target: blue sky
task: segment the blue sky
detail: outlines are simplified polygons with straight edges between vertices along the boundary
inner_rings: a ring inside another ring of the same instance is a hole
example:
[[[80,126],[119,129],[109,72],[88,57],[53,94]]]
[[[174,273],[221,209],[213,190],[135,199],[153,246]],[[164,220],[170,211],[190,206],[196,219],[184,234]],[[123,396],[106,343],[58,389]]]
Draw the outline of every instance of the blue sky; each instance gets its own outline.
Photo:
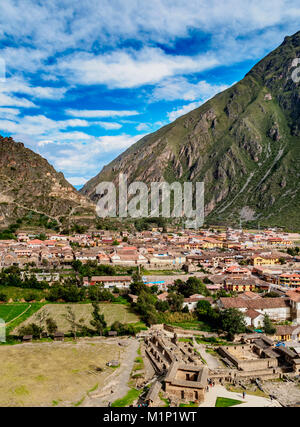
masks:
[[[155,131],[196,107],[242,78],[256,62],[282,42],[284,37],[300,30],[300,1],[272,0],[223,0],[179,0],[81,0],[0,0],[0,134],[12,136],[43,156],[74,185],[79,186],[98,173],[102,167],[147,133]]]

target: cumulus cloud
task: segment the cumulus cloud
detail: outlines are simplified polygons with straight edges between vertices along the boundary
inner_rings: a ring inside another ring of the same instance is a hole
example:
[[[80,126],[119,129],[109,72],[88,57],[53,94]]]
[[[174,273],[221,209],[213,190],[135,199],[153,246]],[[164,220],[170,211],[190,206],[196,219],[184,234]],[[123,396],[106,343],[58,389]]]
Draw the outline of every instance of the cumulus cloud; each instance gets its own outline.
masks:
[[[99,118],[118,117],[123,117],[132,116],[140,114],[138,111],[118,110],[82,110],[68,109],[65,111],[67,115],[72,116],[84,118]]]
[[[111,88],[131,88],[156,83],[167,77],[175,75],[202,71],[213,67],[219,64],[219,60],[212,54],[205,54],[194,57],[179,55],[169,55],[159,48],[144,47],[140,50],[119,50],[100,55],[96,55],[88,53],[76,53],[60,61],[57,67],[57,72],[62,74],[65,78],[71,81],[86,85],[97,84],[104,84]]]
[[[228,88],[228,85],[214,85],[209,83],[205,81],[201,81],[194,83],[189,82],[186,78],[182,77],[176,77],[178,78],[167,79],[158,84],[153,91],[152,96],[152,100],[164,100],[171,101],[175,100],[180,99],[188,101],[193,101],[197,99],[207,99],[213,96],[217,93],[222,91]]]
[[[171,122],[195,109],[204,103],[199,101],[200,102],[195,102],[187,104],[183,106],[168,113],[167,114],[168,117],[170,121]]]

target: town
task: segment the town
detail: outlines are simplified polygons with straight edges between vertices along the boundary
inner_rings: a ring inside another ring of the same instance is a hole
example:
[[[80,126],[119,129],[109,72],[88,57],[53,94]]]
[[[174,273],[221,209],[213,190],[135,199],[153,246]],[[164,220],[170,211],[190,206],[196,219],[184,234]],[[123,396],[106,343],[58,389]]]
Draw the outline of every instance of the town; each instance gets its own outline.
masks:
[[[134,403],[138,406],[216,406],[232,401],[237,405],[274,406],[293,406],[300,401],[297,385],[300,371],[300,235],[275,229],[251,230],[218,227],[196,230],[154,227],[150,230],[138,232],[98,230],[70,235],[22,229],[15,232],[14,239],[0,240],[0,314],[6,327],[6,342],[41,346],[44,339],[60,345],[64,342],[94,340],[123,348],[118,358],[105,359],[104,371],[115,365],[113,378],[84,399],[84,406],[129,406]],[[128,374],[124,382],[120,372],[125,366]],[[280,387],[274,382],[279,381],[284,391],[276,394]],[[0,349],[6,348],[4,341]]]

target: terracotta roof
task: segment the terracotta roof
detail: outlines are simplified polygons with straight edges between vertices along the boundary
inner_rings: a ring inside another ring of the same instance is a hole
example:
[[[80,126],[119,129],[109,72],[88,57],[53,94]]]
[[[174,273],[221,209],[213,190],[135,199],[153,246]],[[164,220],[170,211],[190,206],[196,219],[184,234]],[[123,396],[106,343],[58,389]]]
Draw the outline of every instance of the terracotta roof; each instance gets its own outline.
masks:
[[[257,317],[261,315],[262,314],[253,309],[249,309],[245,312],[245,316],[248,317],[252,318],[250,319],[255,319]]]
[[[234,298],[227,298],[223,297],[225,298],[220,298],[221,303],[224,308],[240,308],[257,309],[276,308],[280,308],[289,307],[289,299],[280,297],[276,298],[264,298],[252,300],[248,300],[244,298],[238,297]]]
[[[276,334],[274,335],[290,335],[292,334],[294,330],[299,329],[299,333],[300,332],[300,328],[298,324],[298,326],[286,325],[276,326]]]

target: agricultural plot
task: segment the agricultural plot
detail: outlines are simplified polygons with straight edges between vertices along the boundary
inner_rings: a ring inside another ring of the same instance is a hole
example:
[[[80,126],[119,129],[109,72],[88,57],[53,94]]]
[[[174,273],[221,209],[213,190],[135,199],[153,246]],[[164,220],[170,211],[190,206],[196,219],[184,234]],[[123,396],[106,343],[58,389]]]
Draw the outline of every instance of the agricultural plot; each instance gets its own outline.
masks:
[[[67,307],[71,306],[76,316],[76,320],[78,321],[82,319],[85,321],[82,323],[90,327],[90,322],[92,319],[91,313],[92,313],[92,304],[47,304],[40,310],[46,310],[52,318],[56,321],[59,330],[66,333],[70,331],[70,325],[65,318],[65,314],[67,313]],[[123,323],[134,323],[139,322],[138,316],[130,311],[130,307],[122,304],[100,304],[101,312],[104,316],[106,321],[109,326],[116,321]],[[35,322],[37,313],[30,317],[19,326],[23,326]]]
[[[0,406],[78,406],[82,403],[89,392],[103,386],[112,373],[112,369],[106,366],[107,362],[113,359],[124,360],[124,350],[115,341],[107,342],[98,340],[97,342],[80,340],[76,342],[30,344],[32,345],[0,346]]]
[[[0,319],[4,319],[5,323],[11,322],[14,319],[21,315],[24,311],[25,312],[30,306],[29,302],[28,304],[1,304],[0,307]]]

